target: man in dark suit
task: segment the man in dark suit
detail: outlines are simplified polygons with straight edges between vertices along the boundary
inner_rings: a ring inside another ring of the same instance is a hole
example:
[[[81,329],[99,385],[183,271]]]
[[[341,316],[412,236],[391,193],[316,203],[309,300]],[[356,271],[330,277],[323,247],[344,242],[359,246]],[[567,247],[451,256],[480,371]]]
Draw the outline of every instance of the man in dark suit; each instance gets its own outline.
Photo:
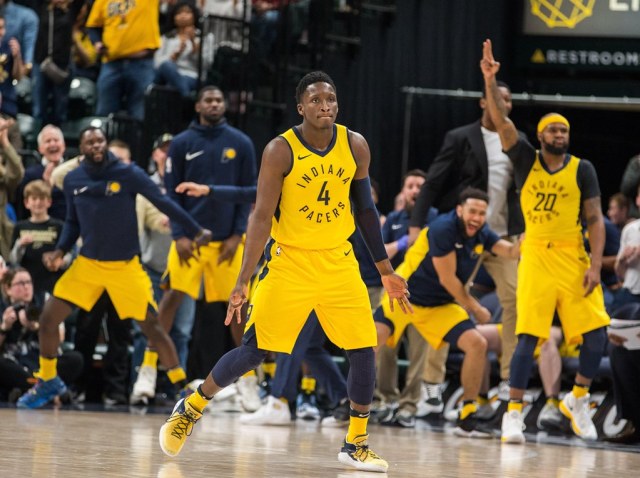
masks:
[[[502,151],[499,137],[487,110],[484,92],[480,102],[482,113],[480,120],[447,132],[441,149],[429,168],[426,181],[422,187],[413,211],[410,224],[409,243],[413,242],[424,223],[430,207],[436,207],[442,214],[455,208],[459,194],[465,187],[473,187],[488,192],[490,200],[486,218],[490,228],[506,239],[524,232],[524,223],[513,179],[513,167],[509,159]],[[485,253],[481,262],[496,284],[496,291],[502,307],[503,341],[500,390],[508,399],[509,366],[515,345],[516,304],[515,295],[517,271],[517,263]],[[510,88],[504,82],[499,82],[499,88],[509,112],[512,106]]]

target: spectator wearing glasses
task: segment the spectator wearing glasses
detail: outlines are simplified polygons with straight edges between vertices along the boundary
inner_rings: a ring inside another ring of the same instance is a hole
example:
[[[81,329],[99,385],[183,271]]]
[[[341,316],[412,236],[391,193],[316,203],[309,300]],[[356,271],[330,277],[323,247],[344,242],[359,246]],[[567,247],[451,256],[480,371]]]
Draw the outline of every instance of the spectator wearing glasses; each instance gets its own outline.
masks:
[[[38,369],[39,346],[38,342],[40,306],[34,300],[34,290],[32,277],[26,269],[20,267],[7,270],[0,282],[0,286],[6,298],[6,304],[1,316],[0,331],[0,394],[14,402],[20,395],[31,387],[35,381],[33,374]],[[57,367],[58,374],[69,384],[73,383],[79,375],[82,369],[82,356],[76,351],[66,351],[60,355]],[[64,339],[64,324],[60,324],[59,329],[60,339]]]

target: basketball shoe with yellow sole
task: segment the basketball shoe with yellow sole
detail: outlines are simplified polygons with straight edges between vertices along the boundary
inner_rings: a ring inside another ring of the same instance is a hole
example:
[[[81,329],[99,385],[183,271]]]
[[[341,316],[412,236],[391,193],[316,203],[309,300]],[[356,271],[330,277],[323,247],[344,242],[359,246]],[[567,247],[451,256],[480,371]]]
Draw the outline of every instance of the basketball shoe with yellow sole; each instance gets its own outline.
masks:
[[[159,435],[160,446],[163,452],[170,456],[175,456],[179,454],[188,436],[190,436],[194,425],[202,416],[202,412],[193,407],[186,399],[181,399],[176,404],[171,415],[161,428]]]

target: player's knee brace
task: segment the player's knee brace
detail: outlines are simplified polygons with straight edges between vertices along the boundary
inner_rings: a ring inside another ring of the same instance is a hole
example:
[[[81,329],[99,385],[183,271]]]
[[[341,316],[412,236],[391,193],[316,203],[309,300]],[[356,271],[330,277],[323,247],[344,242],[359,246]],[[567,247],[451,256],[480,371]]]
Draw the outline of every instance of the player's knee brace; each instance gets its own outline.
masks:
[[[362,405],[368,405],[371,403],[375,386],[375,354],[372,347],[356,349],[346,351],[350,363],[350,367],[347,380],[347,391],[350,399],[356,403]]]
[[[263,361],[266,356],[267,352],[250,345],[243,344],[238,347],[225,354],[215,365],[211,373],[216,384],[222,387],[228,386],[245,373],[256,368]]]
[[[579,357],[579,373],[586,378],[592,379],[597,373],[604,350],[606,342],[606,335],[605,328],[602,327],[583,334],[583,344],[581,345]]]
[[[517,389],[526,389],[531,371],[534,361],[534,352],[539,338],[526,334],[522,334],[518,336],[518,342],[511,360],[510,369],[510,386]]]

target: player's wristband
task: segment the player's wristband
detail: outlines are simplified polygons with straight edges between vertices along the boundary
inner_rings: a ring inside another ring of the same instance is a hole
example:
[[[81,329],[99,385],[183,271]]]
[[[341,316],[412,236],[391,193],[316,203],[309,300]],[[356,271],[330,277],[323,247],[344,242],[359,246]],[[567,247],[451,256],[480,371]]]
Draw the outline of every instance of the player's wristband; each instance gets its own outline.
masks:
[[[407,250],[409,238],[408,234],[407,234],[398,239],[397,242],[397,246],[398,252],[402,252]]]

